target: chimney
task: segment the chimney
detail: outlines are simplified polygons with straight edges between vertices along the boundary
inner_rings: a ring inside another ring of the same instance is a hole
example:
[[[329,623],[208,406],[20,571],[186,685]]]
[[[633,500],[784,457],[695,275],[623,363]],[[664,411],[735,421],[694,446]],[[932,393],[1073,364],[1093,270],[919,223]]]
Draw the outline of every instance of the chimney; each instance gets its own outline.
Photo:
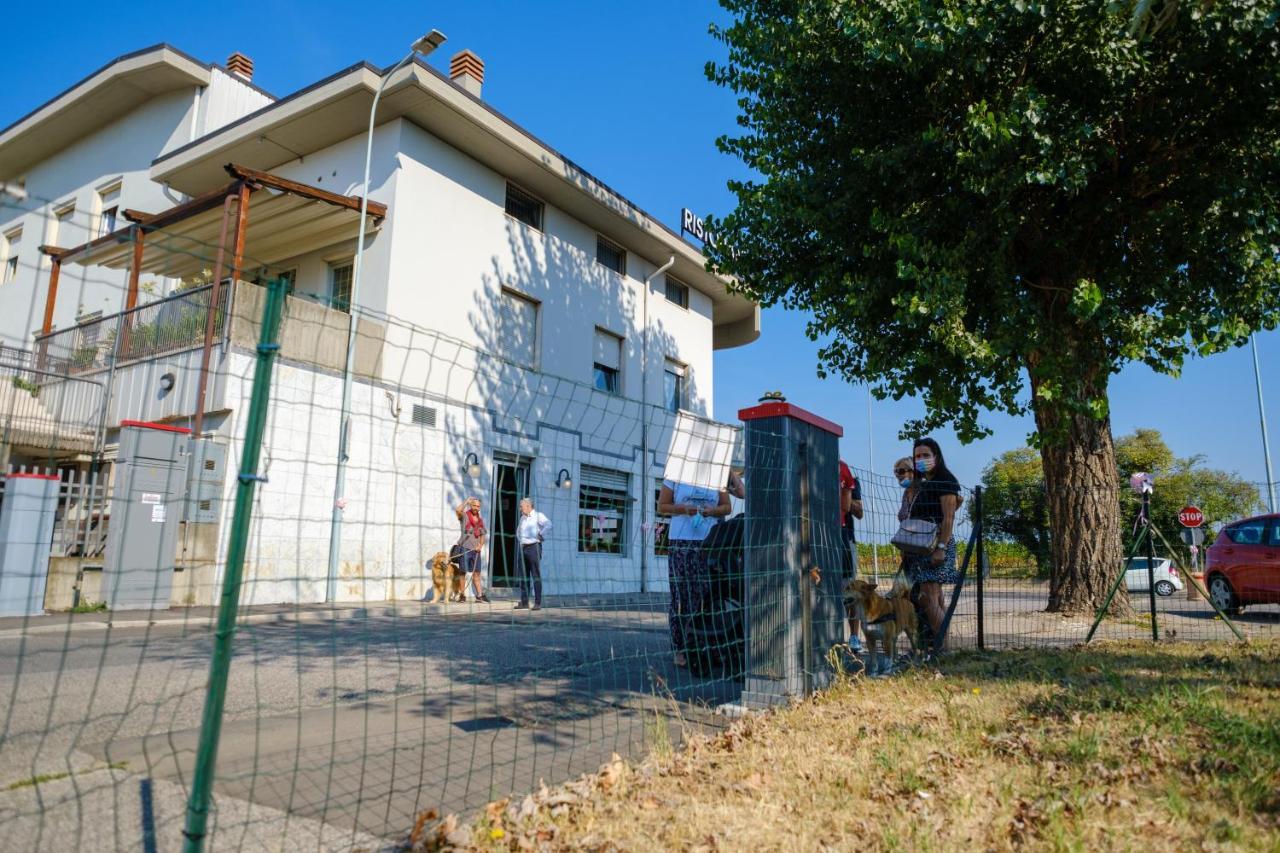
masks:
[[[457,85],[476,97],[480,98],[482,85],[484,78],[484,62],[475,53],[468,49],[464,49],[453,56],[450,62],[450,78]]]
[[[249,57],[237,51],[231,54],[227,59],[226,66],[228,71],[248,82],[252,80],[254,68],[254,63]]]

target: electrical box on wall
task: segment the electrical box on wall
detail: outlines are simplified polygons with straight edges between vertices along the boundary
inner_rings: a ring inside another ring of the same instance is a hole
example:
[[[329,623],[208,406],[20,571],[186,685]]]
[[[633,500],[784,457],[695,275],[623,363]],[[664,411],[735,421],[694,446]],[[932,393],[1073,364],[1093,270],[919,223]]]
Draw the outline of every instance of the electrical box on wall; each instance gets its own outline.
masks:
[[[185,521],[199,523],[216,523],[220,520],[227,459],[227,446],[207,439],[191,442],[187,484],[187,491],[183,515]]]
[[[116,483],[111,505],[111,522],[108,533],[102,581],[108,606],[113,610],[144,609],[165,609],[169,606],[176,560],[177,536],[186,489],[191,440],[189,429],[141,422],[123,421],[116,463]]]

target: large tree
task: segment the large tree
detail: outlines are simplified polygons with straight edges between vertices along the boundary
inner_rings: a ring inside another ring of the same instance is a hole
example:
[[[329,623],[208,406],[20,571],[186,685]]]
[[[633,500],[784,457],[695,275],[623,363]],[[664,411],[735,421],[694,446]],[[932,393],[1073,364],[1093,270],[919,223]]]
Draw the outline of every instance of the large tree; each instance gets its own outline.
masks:
[[[708,64],[708,77],[738,94],[740,133],[717,141],[758,176],[731,184],[737,207],[713,227],[721,238],[710,259],[760,302],[811,310],[810,337],[822,341],[820,370],[871,383],[879,397],[922,394],[927,415],[903,429],[908,436],[948,424],[966,441],[983,435],[982,411],[1032,412],[1047,485],[1057,597],[1052,606],[1063,611],[1089,610],[1101,601],[1122,559],[1115,458],[1108,412],[1108,378],[1127,362],[1140,361],[1163,373],[1177,374],[1185,357],[1239,346],[1253,329],[1274,327],[1280,314],[1276,257],[1280,240],[1280,50],[1275,0],[987,1],[961,0],[720,0],[736,20],[711,30],[728,48],[727,62]]]

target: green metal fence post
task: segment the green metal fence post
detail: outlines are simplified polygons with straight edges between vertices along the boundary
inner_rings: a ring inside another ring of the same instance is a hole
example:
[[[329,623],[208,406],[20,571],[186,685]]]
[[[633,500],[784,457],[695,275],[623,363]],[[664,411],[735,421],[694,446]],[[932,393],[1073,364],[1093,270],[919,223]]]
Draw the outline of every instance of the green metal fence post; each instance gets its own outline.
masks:
[[[276,341],[284,300],[286,284],[282,278],[268,283],[251,398],[248,410],[226,566],[216,628],[215,640],[191,791],[189,796],[184,831],[184,852],[199,853],[204,844],[231,657],[231,642],[234,634],[255,486],[262,479],[257,472],[270,395],[271,372],[279,345]]]

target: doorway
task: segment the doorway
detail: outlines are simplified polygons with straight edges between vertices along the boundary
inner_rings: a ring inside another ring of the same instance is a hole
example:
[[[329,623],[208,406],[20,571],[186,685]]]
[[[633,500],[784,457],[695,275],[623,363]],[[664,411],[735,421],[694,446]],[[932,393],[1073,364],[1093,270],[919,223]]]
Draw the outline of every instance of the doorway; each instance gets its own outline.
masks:
[[[490,527],[492,534],[490,584],[495,587],[518,587],[521,569],[519,561],[520,557],[516,532],[520,517],[519,501],[530,494],[530,479],[531,459],[507,454],[495,454],[494,465],[493,491],[490,516]]]

